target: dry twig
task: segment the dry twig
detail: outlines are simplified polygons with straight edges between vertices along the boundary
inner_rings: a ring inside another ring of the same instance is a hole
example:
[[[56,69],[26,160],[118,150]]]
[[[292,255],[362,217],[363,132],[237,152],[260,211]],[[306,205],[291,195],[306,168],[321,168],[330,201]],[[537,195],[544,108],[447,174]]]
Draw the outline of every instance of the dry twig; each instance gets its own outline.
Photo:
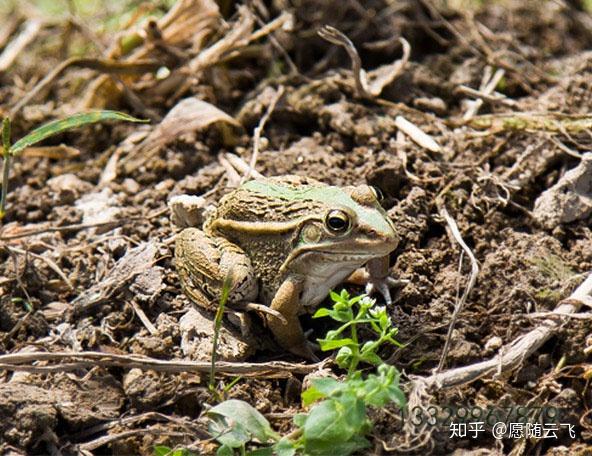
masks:
[[[19,353],[0,355],[0,369],[11,371],[19,371],[43,373],[68,371],[97,366],[106,367],[123,367],[127,369],[138,368],[144,370],[152,370],[171,373],[191,372],[204,373],[209,372],[211,366],[209,361],[164,360],[144,356],[115,354],[89,351],[87,352]],[[324,366],[324,362],[312,364],[299,364],[276,361],[261,363],[240,363],[220,361],[216,363],[216,372],[228,375],[236,375],[258,377],[286,378],[295,373],[306,374],[316,371]],[[39,362],[53,362],[58,364],[46,366],[35,365]]]
[[[436,372],[440,372],[444,366],[449,349],[453,331],[459,314],[463,308],[470,293],[475,285],[479,270],[477,261],[473,253],[464,241],[455,221],[449,214],[443,204],[439,211],[440,215],[444,218],[452,235],[470,259],[471,267],[471,274],[465,290],[463,294],[456,304],[451,318],[445,343]]]
[[[441,148],[439,144],[430,136],[424,132],[418,127],[414,124],[403,117],[404,116],[398,115],[395,120],[395,124],[399,130],[406,134],[410,138],[416,143],[422,147],[426,148],[432,152],[440,152]]]
[[[42,22],[38,19],[31,19],[27,21],[25,26],[22,31],[13,41],[8,44],[0,56],[0,72],[8,70],[12,65],[14,61],[21,53],[25,47],[33,41],[38,34],[42,27]]]
[[[490,77],[484,76],[479,93],[481,95],[478,99],[471,102],[469,107],[463,116],[463,120],[467,121],[473,118],[483,104],[483,96],[490,96],[494,91],[496,87],[501,80],[505,74],[505,70],[499,69]]]
[[[271,101],[265,113],[260,120],[258,126],[254,129],[253,144],[253,150],[252,155],[247,172],[243,175],[242,182],[248,181],[251,177],[252,172],[255,168],[259,153],[261,134],[269,118],[273,112],[277,103],[283,95],[285,90],[284,86],[280,85],[278,88],[274,97]]]
[[[25,256],[29,255],[36,259],[40,260],[45,263],[51,269],[64,281],[70,290],[73,290],[74,288],[71,282],[65,274],[54,261],[44,256],[15,247],[6,245],[2,246],[9,251],[18,254],[25,255]]]

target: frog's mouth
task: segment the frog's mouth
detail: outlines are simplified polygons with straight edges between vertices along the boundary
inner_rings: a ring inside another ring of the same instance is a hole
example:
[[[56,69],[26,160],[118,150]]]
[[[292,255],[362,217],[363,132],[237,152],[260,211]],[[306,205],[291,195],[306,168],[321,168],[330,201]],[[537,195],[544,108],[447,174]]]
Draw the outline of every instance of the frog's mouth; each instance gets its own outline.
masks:
[[[280,269],[281,273],[285,271],[290,265],[296,262],[300,264],[299,268],[310,270],[315,270],[322,264],[341,264],[347,269],[353,270],[374,258],[386,256],[397,246],[394,243],[385,247],[385,243],[370,243],[370,245],[356,244],[355,248],[351,245],[347,245],[348,248],[340,249],[338,244],[334,245],[335,249],[328,249],[326,245],[308,246],[305,248],[293,251],[285,261]],[[341,246],[346,247],[345,243]]]
[[[335,255],[366,257],[384,256],[395,250],[398,244],[398,239],[395,238],[387,240],[369,240],[359,239],[354,241],[332,242],[329,250],[326,244],[310,245],[303,249],[303,253],[307,251]]]

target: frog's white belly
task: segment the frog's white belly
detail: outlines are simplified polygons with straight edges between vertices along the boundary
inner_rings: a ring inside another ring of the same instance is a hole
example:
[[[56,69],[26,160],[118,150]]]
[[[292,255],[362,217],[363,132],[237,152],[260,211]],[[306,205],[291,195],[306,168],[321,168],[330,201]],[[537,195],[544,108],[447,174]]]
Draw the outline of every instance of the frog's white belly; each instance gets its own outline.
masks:
[[[354,271],[365,264],[370,258],[361,255],[356,257],[351,257],[346,260],[342,258],[331,258],[326,261],[317,261],[305,278],[303,286],[303,290],[300,301],[304,311],[309,312],[328,296],[329,291],[341,283]]]

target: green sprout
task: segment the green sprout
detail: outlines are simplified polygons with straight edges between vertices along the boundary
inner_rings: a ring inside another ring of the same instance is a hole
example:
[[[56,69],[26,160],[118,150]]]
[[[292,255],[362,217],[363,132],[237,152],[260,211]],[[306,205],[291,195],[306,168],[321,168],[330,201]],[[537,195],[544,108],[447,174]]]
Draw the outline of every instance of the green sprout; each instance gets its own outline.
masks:
[[[9,118],[4,118],[2,124],[2,156],[3,160],[2,173],[2,191],[0,195],[0,220],[2,220],[6,212],[6,201],[8,190],[9,175],[11,158],[17,155],[26,148],[31,146],[59,133],[86,125],[109,120],[117,120],[135,122],[147,122],[144,120],[138,119],[121,112],[106,110],[100,110],[76,114],[59,120],[52,121],[43,125],[32,131],[15,143],[11,145],[11,124]]]
[[[328,316],[337,321],[343,323],[338,329],[327,332],[326,338],[318,340],[320,346],[323,351],[339,349],[336,356],[336,362],[340,368],[348,369],[348,376],[353,375],[359,363],[364,362],[372,365],[379,366],[385,362],[376,354],[381,345],[389,343],[399,347],[404,347],[394,339],[399,330],[394,326],[384,306],[375,306],[375,301],[364,295],[351,298],[345,289],[339,294],[332,292],[330,296],[334,302],[333,309],[321,308],[316,311],[312,318],[318,318]],[[367,342],[362,345],[359,340],[357,327],[363,324],[368,325],[379,338]],[[343,335],[349,329],[349,337]]]

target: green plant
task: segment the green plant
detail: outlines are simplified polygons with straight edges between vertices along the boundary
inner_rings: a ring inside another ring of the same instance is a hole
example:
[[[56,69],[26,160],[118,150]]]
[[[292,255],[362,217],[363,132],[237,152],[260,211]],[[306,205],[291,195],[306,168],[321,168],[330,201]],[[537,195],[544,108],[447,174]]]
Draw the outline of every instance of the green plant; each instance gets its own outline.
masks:
[[[234,399],[223,402],[208,411],[210,433],[221,445],[218,450],[218,456],[233,456],[238,449],[240,455],[261,456],[290,456],[301,455],[312,456],[347,455],[369,446],[366,436],[372,429],[372,424],[367,414],[368,407],[382,407],[391,401],[401,408],[405,406],[405,397],[399,386],[399,374],[395,367],[385,364],[378,354],[379,347],[386,343],[401,346],[394,338],[397,332],[384,307],[376,307],[374,301],[365,296],[350,297],[346,291],[331,294],[334,304],[332,309],[322,308],[315,313],[316,318],[328,316],[343,324],[338,329],[328,332],[326,338],[318,340],[324,351],[339,349],[335,360],[339,366],[349,371],[343,381],[328,377],[312,380],[312,386],[302,393],[303,406],[311,407],[308,412],[294,416],[295,431],[282,437],[274,431],[264,416],[246,402]],[[358,328],[361,324],[367,326],[373,331],[377,338],[361,344],[358,337]],[[362,362],[377,366],[376,371],[365,376],[356,368]]]
[[[323,351],[333,350],[339,348],[336,358],[338,366],[348,370],[348,376],[352,375],[356,370],[359,363],[364,362],[377,366],[384,362],[377,354],[378,348],[386,342],[401,347],[403,346],[393,338],[398,332],[398,328],[394,327],[384,306],[375,306],[375,301],[364,295],[350,297],[347,291],[343,290],[340,295],[332,291],[330,295],[334,305],[332,309],[321,308],[316,311],[312,318],[318,318],[328,316],[337,321],[343,323],[338,329],[327,332],[326,338],[317,340]],[[376,340],[371,340],[361,345],[358,336],[358,326],[363,324],[369,325],[378,337]],[[349,337],[343,335],[349,329]]]
[[[13,144],[11,144],[11,126],[9,118],[4,118],[2,124],[2,155],[3,159],[2,174],[2,191],[0,197],[0,221],[4,217],[8,190],[8,185],[10,165],[11,158],[17,155],[23,150],[28,147],[50,137],[68,130],[78,128],[86,125],[109,120],[118,120],[136,122],[147,122],[144,120],[138,119],[121,112],[104,110],[76,114],[65,118],[47,123],[34,130]]]
[[[192,456],[195,454],[184,448],[178,448],[174,449],[167,446],[158,445],[154,447],[153,454],[155,456]]]
[[[231,267],[224,280],[219,304],[214,321],[214,332],[212,348],[210,374],[209,377],[208,388],[210,392],[214,397],[216,401],[220,401],[225,398],[228,391],[240,380],[240,376],[235,377],[232,381],[225,385],[223,383],[221,389],[216,388],[215,380],[217,351],[219,336],[225,309],[229,296],[232,285],[233,271]]]

